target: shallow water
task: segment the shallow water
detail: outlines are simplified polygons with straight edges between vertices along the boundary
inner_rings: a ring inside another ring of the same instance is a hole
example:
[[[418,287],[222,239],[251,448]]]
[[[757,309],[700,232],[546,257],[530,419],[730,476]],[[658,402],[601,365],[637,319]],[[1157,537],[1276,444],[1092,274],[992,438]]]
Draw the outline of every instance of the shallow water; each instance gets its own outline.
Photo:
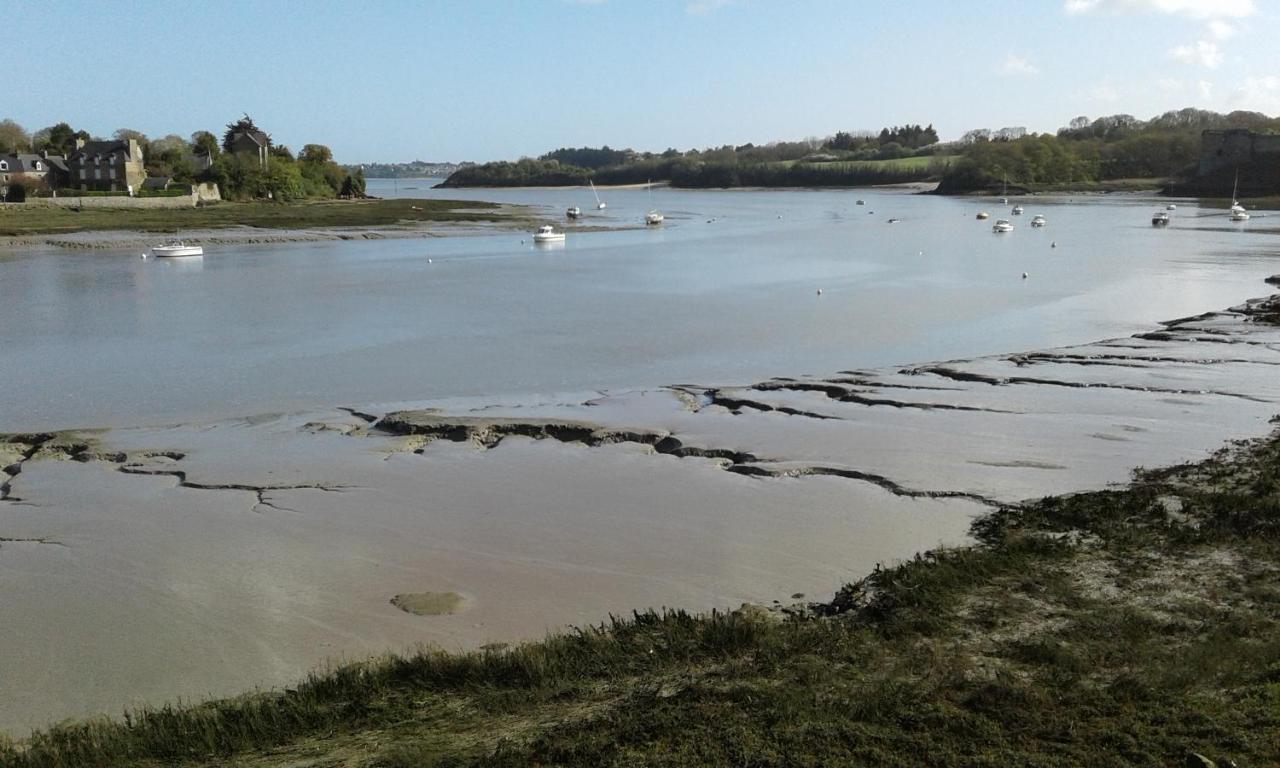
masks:
[[[348,404],[756,379],[1056,345],[1128,333],[1172,317],[1227,305],[1259,292],[1257,279],[1275,271],[1272,240],[1226,221],[1184,202],[1167,231],[1148,225],[1157,202],[1131,199],[1030,200],[1016,232],[999,237],[973,215],[981,208],[1004,214],[998,203],[884,191],[764,191],[604,190],[608,210],[595,212],[589,190],[430,190],[425,180],[374,181],[372,193],[489,199],[539,205],[556,219],[571,202],[585,208],[584,224],[636,225],[651,204],[667,213],[661,228],[572,233],[563,248],[539,249],[522,233],[430,239],[210,246],[203,260],[142,260],[136,251],[69,251],[50,248],[0,252],[0,430],[117,426]],[[1030,216],[1045,212],[1050,226],[1031,230]]]

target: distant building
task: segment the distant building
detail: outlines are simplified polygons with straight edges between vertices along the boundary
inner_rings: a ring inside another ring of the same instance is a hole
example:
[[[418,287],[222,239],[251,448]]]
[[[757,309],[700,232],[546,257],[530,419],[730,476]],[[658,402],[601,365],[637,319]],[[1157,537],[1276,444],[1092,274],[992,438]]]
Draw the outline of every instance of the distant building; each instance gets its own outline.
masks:
[[[227,145],[232,153],[238,155],[248,155],[257,157],[261,167],[265,169],[267,165],[268,152],[271,144],[270,136],[263,131],[253,128],[233,131]]]
[[[7,187],[13,184],[23,184],[29,188],[36,186],[46,186],[51,189],[68,186],[69,180],[66,162],[64,157],[43,152],[38,154],[26,153],[11,153],[0,156],[0,185]]]
[[[77,139],[75,150],[67,156],[66,163],[70,178],[69,186],[83,190],[95,190],[114,191],[139,190],[146,177],[143,154],[136,139],[121,140],[89,141]]]
[[[1202,132],[1201,149],[1198,167],[1198,175],[1203,177],[1224,169],[1240,169],[1242,175],[1259,164],[1270,165],[1280,160],[1280,135],[1258,134],[1246,129],[1228,129],[1224,130],[1206,130]]]

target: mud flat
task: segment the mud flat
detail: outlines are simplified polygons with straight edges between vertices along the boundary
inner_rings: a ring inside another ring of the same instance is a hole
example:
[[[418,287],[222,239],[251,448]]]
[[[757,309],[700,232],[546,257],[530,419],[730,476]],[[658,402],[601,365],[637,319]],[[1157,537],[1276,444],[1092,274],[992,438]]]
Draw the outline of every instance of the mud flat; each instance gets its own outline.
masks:
[[[422,643],[453,649],[524,639],[652,605],[701,610],[825,597],[875,567],[939,545],[966,543],[973,517],[1025,499],[1124,484],[1133,468],[1202,459],[1226,440],[1266,434],[1280,398],[1280,334],[1274,297],[1167,323],[1135,336],[1042,351],[730,386],[692,385],[533,399],[388,404],[106,432],[9,435],[0,440],[0,595],[6,614],[0,625],[0,728],[17,736],[65,717],[118,713],[127,705],[226,695],[288,683],[328,659],[352,659]]]

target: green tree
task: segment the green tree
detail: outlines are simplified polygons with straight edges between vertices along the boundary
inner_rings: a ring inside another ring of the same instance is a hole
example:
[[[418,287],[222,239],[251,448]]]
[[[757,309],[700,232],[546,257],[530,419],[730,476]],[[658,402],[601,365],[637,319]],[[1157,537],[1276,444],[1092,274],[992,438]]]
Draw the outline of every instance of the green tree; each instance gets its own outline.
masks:
[[[190,145],[194,154],[208,155],[211,159],[217,157],[220,152],[220,146],[217,137],[212,133],[208,131],[197,131],[192,134],[190,140]]]
[[[327,146],[320,144],[305,144],[298,156],[298,161],[305,163],[317,163],[321,164],[331,162],[333,158],[331,150]]]
[[[65,155],[74,150],[77,138],[87,141],[92,138],[85,130],[77,131],[65,122],[61,122],[38,131],[32,136],[32,150],[37,151],[46,150],[53,154]]]
[[[25,152],[31,150],[31,137],[22,126],[13,120],[6,118],[0,122],[0,153]]]

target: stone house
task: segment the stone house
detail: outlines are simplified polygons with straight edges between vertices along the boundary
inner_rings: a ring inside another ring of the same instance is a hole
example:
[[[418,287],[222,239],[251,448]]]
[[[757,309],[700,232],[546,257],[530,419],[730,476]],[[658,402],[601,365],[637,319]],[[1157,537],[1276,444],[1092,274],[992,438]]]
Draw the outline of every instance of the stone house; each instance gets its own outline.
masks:
[[[254,129],[237,130],[232,133],[229,143],[230,151],[235,154],[255,156],[264,170],[267,166],[268,152],[271,144],[269,135],[260,130]]]
[[[67,186],[69,179],[67,165],[64,157],[42,152],[38,154],[24,153],[12,153],[0,156],[0,186],[8,187],[12,184],[23,184],[29,188],[46,186],[51,189]]]
[[[146,176],[142,151],[136,139],[121,140],[89,141],[77,139],[75,149],[65,158],[70,177],[70,187],[86,190],[123,191],[136,191],[140,189]]]

